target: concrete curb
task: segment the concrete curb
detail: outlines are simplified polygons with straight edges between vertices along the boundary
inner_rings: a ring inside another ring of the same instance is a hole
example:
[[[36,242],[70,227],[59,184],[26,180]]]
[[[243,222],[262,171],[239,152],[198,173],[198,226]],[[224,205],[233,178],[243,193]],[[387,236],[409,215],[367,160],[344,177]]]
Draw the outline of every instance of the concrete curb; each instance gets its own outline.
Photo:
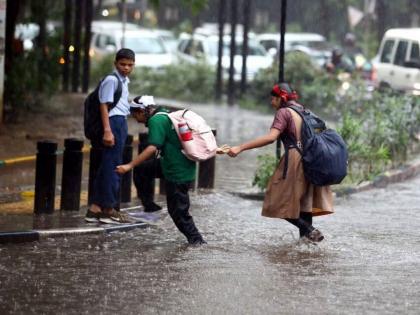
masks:
[[[4,232],[0,232],[0,244],[12,243],[16,243],[31,242],[51,238],[69,236],[77,235],[98,234],[113,233],[111,232],[126,231],[131,230],[137,228],[143,228],[149,225],[145,223],[135,223],[133,224],[124,224],[102,227],[92,227],[72,228],[52,229],[38,230],[20,231]]]
[[[420,173],[420,161],[415,161],[415,162],[397,169],[385,172],[384,174],[378,176],[371,181],[362,183],[354,187],[342,188],[335,189],[334,192],[337,197],[340,197],[352,194],[369,190],[375,188],[385,187],[389,184],[400,182],[414,177]],[[256,200],[264,200],[264,192],[257,193],[235,192],[229,192],[232,194],[240,197],[245,199]]]

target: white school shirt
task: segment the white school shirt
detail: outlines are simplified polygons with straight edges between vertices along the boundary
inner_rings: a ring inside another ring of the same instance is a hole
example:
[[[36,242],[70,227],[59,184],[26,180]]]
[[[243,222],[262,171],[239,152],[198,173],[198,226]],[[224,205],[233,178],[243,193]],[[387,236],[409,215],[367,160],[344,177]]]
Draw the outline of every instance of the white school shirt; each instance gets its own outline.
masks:
[[[121,75],[118,71],[114,71],[114,72],[122,83],[122,92],[121,97],[119,101],[116,105],[109,113],[109,117],[118,115],[127,117],[130,113],[130,105],[128,99],[129,94],[128,89],[129,78]],[[118,87],[118,79],[113,75],[108,75],[101,84],[99,91],[99,100],[101,104],[114,102],[114,94]]]

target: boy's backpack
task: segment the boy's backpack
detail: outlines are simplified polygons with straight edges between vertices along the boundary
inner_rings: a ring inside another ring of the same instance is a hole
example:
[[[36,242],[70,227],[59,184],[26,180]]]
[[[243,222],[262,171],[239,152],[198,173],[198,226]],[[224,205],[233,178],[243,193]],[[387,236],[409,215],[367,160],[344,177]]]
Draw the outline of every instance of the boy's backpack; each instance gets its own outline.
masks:
[[[195,161],[203,161],[213,157],[216,155],[217,145],[215,137],[211,129],[201,116],[190,110],[186,109],[167,113],[160,112],[157,114],[166,114],[171,121],[179,138],[183,148],[183,154],[189,159]],[[184,132],[190,133],[186,141],[182,139],[186,139]]]
[[[99,91],[101,84],[105,78],[103,78],[95,89],[95,90],[90,93],[85,100],[84,105],[84,131],[86,138],[92,141],[100,141],[103,136],[103,126],[101,118],[100,111]],[[116,106],[120,99],[122,94],[122,82],[115,73],[109,75],[113,75],[118,79],[118,84],[117,88],[114,93],[114,102],[108,105],[108,112]]]
[[[347,174],[347,168],[348,154],[346,145],[343,139],[335,130],[326,128],[325,122],[309,110],[301,108],[297,106],[288,106],[301,116],[302,120],[301,135],[301,140],[303,147],[299,147],[295,139],[288,136],[285,137],[293,142],[292,147],[296,148],[302,156],[302,160],[305,176],[310,183],[319,186],[338,184],[344,179]],[[287,172],[287,163],[284,171]],[[284,178],[286,173],[283,173]]]

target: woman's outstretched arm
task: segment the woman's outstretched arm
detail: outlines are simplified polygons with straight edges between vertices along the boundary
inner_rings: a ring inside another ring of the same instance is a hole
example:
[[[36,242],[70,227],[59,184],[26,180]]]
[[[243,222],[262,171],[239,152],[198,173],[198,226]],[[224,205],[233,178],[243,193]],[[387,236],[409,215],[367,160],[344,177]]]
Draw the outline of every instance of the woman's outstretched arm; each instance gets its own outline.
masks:
[[[227,154],[232,157],[236,157],[237,155],[243,151],[264,146],[269,144],[275,141],[280,135],[280,130],[279,130],[275,128],[271,128],[269,133],[265,135],[244,143],[240,145],[232,147]]]

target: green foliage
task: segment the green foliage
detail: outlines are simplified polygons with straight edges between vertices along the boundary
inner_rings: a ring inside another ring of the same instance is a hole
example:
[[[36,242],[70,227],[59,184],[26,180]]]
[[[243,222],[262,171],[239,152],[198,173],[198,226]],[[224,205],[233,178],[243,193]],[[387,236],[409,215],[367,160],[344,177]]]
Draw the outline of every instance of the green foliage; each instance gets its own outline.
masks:
[[[316,112],[324,112],[329,108],[334,107],[336,103],[336,92],[340,82],[335,78],[328,75],[323,70],[316,67],[308,56],[302,53],[297,52],[295,53],[289,53],[285,55],[285,77],[287,82],[291,82],[293,86],[298,92],[300,96],[299,101],[306,105],[312,110]],[[250,83],[246,97],[249,103],[253,101],[257,104],[266,104],[269,97],[270,88],[278,81],[278,74],[279,68],[278,63],[274,63],[273,66],[258,73],[254,81]]]
[[[47,47],[44,52],[40,49],[35,49],[17,56],[13,60],[12,69],[5,78],[5,93],[7,96],[7,101],[15,110],[24,109],[39,110],[46,102],[59,88],[61,71],[59,61],[60,55],[59,40],[59,36],[53,36],[48,38]]]
[[[349,154],[349,177],[348,181],[357,181],[369,179],[392,166],[397,166],[405,161],[410,151],[418,145],[417,135],[419,131],[420,111],[417,99],[409,96],[380,94],[375,94],[372,98],[363,102],[363,106],[349,103],[348,111],[343,115],[343,119],[338,129],[348,146]]]
[[[258,168],[254,176],[253,183],[251,185],[256,186],[262,190],[262,191],[265,190],[270,179],[273,174],[278,162],[277,158],[275,156],[268,154],[264,154],[266,155],[261,155],[257,157],[258,163]]]
[[[159,97],[176,99],[188,101],[204,102],[214,98],[214,71],[209,65],[202,63],[192,65],[181,63],[176,65],[171,65],[159,70],[155,70],[143,68],[137,68],[134,73],[132,83],[130,87],[131,92],[137,94],[147,94]]]
[[[400,95],[392,95],[375,93],[371,98],[361,97],[357,90],[342,99],[346,101],[335,108],[336,113],[340,113],[341,120],[337,129],[347,144],[349,156],[348,176],[343,183],[357,183],[365,180],[369,180],[390,168],[398,166],[405,162],[410,152],[416,151],[419,147],[420,119],[420,99],[415,97]],[[276,166],[275,158],[271,156],[260,156],[259,165],[252,184],[263,190],[266,186],[268,181]]]
[[[94,63],[92,63],[92,66],[90,74],[90,84],[92,87],[97,85],[102,78],[109,74],[113,72],[114,68],[114,60],[115,56],[112,54],[106,56],[100,60]]]

